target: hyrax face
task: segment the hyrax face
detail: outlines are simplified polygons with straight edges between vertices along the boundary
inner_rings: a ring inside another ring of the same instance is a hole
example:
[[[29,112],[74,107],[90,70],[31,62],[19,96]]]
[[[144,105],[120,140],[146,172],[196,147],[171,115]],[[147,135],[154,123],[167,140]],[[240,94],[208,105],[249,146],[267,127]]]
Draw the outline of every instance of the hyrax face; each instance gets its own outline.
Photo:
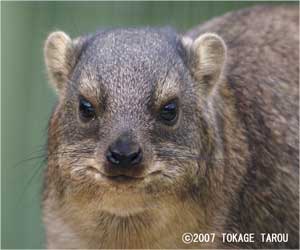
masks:
[[[45,57],[50,77],[59,95],[59,102],[52,116],[50,125],[48,159],[58,165],[60,178],[70,193],[95,194],[100,199],[99,206],[103,209],[119,213],[130,208],[130,212],[151,206],[163,196],[182,196],[199,181],[205,170],[205,157],[210,154],[211,141],[210,137],[211,130],[205,118],[205,103],[220,77],[225,58],[225,45],[218,36],[211,34],[204,35],[193,42],[179,36],[169,29],[119,29],[100,32],[95,35],[72,40],[64,32],[54,32],[47,39],[45,47]]]

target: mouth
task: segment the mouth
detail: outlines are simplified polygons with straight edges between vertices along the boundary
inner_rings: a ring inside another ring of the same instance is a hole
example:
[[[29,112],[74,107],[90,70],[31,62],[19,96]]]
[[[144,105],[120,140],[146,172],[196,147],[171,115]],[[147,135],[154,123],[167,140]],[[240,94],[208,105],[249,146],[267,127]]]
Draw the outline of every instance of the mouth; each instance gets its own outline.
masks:
[[[88,168],[94,172],[96,172],[109,181],[120,183],[136,182],[140,182],[146,179],[146,178],[161,174],[161,170],[157,170],[146,174],[146,175],[137,176],[126,174],[120,174],[110,175],[99,170],[93,167],[89,166]]]
[[[132,182],[137,181],[141,181],[145,178],[143,177],[135,177],[124,175],[109,176],[107,175],[101,174],[107,179],[111,181],[117,182],[119,183]]]

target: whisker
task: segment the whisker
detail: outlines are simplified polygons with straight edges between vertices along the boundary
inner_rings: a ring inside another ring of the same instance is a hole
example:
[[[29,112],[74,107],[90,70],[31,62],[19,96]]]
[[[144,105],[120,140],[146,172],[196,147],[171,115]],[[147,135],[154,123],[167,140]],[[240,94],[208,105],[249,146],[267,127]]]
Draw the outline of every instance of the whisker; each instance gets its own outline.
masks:
[[[20,203],[22,200],[22,199],[35,178],[40,172],[46,164],[46,160],[44,159],[33,167],[34,171],[33,172],[24,186],[21,193],[20,194],[18,201],[18,205],[20,205]]]

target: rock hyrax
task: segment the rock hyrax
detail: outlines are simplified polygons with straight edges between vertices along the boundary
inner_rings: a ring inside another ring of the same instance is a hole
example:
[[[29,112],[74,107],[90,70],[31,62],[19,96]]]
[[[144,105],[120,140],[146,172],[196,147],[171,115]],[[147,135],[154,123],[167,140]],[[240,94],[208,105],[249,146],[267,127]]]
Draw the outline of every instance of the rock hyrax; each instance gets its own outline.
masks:
[[[299,16],[297,7],[255,7],[216,18],[184,34],[179,34],[170,28],[134,28],[102,30],[94,34],[72,39],[63,32],[57,31],[49,35],[45,44],[45,59],[51,83],[58,93],[58,101],[50,120],[48,139],[48,165],[46,173],[43,205],[48,248],[175,248],[299,248],[299,218],[299,136],[298,93],[299,65]],[[221,241],[220,233],[255,233],[255,243],[231,243]],[[217,233],[213,242],[184,244],[181,237],[184,232],[199,233]],[[288,233],[288,243],[263,243],[259,238],[260,233]]]

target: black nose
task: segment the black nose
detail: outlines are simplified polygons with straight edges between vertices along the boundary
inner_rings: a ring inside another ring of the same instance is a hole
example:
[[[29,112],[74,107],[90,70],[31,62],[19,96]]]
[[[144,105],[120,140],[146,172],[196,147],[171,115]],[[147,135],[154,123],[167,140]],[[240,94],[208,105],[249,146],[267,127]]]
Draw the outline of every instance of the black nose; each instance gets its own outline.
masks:
[[[121,135],[108,149],[106,156],[107,160],[112,164],[116,166],[124,167],[128,167],[139,164],[141,162],[142,158],[142,151],[139,145],[135,142],[129,136],[125,134],[126,135]]]

